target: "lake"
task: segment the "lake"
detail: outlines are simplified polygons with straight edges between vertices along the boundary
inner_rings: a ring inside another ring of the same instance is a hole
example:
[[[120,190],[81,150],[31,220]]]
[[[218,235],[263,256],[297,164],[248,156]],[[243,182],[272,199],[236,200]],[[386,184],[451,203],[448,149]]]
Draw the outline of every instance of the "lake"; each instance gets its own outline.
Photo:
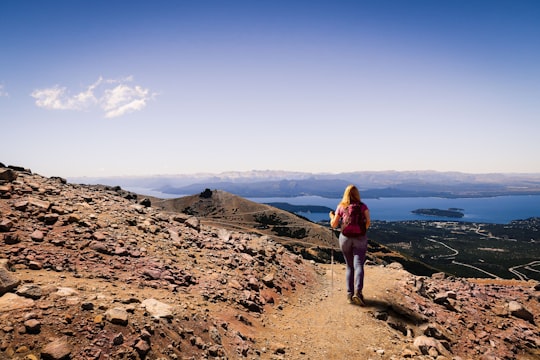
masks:
[[[483,197],[479,198],[459,198],[455,199],[432,197],[390,198],[363,199],[369,208],[372,220],[396,221],[417,220],[453,220],[471,222],[506,224],[513,220],[525,219],[532,217],[540,217],[540,195],[528,195],[514,196]],[[320,205],[335,209],[340,199],[323,198],[319,196],[301,196],[294,197],[248,198],[249,200],[261,203],[284,202],[294,205]],[[456,219],[415,214],[411,212],[420,208],[435,208],[445,210],[451,208],[463,209],[464,217]],[[183,195],[163,193],[142,188],[126,187],[126,190],[141,194],[163,198],[176,198]],[[328,219],[328,213],[298,213],[314,222]]]
[[[462,198],[454,199],[431,197],[393,198],[363,199],[369,208],[372,220],[398,221],[413,220],[453,220],[470,222],[493,223],[506,224],[513,220],[524,219],[532,217],[540,217],[540,195],[531,196],[503,196],[483,198]],[[289,198],[250,198],[250,200],[261,203],[278,202],[287,202],[294,205],[321,205],[334,209],[341,199],[332,199],[315,196],[304,196]],[[411,212],[420,208],[432,208],[443,209],[456,208],[463,209],[464,217],[456,219],[415,214]],[[328,213],[299,213],[313,221],[328,219]]]

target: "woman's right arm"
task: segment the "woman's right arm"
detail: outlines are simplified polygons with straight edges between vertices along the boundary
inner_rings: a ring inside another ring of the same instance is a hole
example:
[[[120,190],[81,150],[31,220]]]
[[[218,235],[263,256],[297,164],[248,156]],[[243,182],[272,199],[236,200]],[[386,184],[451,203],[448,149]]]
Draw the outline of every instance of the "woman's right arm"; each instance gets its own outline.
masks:
[[[340,212],[336,213],[333,211],[332,210],[329,214],[330,220],[330,226],[333,228],[337,228],[339,224],[340,216],[337,214]]]

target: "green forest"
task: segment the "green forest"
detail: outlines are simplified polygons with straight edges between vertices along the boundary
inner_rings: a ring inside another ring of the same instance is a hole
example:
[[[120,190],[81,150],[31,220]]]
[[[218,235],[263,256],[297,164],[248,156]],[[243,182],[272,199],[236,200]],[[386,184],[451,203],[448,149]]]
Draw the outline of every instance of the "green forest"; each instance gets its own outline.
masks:
[[[369,230],[369,238],[394,250],[416,259],[428,265],[450,274],[461,277],[518,279],[525,280],[533,279],[540,282],[540,218],[530,218],[530,219],[514,221],[508,224],[484,224],[453,221],[406,221],[396,222],[374,221]]]

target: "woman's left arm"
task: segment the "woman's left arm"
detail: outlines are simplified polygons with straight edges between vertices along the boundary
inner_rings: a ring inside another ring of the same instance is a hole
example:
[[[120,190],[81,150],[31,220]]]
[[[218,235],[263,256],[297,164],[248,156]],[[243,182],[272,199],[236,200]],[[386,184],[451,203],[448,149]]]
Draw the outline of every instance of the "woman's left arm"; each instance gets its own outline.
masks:
[[[370,213],[368,209],[367,208],[364,212],[364,213],[366,220],[366,231],[369,228],[370,224]]]

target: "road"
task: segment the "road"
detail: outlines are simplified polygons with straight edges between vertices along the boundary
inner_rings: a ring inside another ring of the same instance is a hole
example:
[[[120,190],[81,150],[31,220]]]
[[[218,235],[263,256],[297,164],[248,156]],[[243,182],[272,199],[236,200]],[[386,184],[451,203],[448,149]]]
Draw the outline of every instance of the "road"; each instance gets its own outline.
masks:
[[[432,256],[432,259],[447,258],[456,257],[459,253],[459,251],[440,241],[432,239],[426,239],[431,242],[437,243],[449,249],[452,253],[447,255]],[[469,267],[481,272],[492,277],[496,279],[500,278],[500,277],[475,266],[469,264],[458,262],[454,260],[453,259],[452,263],[458,265]]]
[[[524,268],[530,271],[539,272],[540,272],[540,270],[535,269],[530,266],[540,266],[540,261],[532,261],[532,262],[525,264],[512,267],[508,269],[511,273],[518,277],[521,280],[528,280],[530,279],[526,275],[516,269]]]

